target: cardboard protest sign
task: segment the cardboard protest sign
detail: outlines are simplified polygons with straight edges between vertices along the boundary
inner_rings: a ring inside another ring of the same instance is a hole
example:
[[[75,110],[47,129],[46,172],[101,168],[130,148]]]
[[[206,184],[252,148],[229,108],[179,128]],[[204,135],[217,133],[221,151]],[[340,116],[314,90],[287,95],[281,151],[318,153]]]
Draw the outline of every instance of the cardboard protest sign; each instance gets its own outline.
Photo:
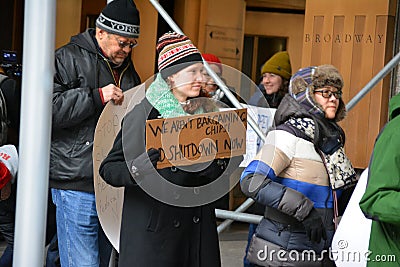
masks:
[[[106,235],[116,250],[119,251],[119,242],[123,203],[124,187],[117,188],[107,184],[99,174],[99,168],[101,163],[112,147],[115,137],[118,133],[121,127],[121,122],[126,113],[137,103],[138,103],[145,97],[145,83],[139,86],[124,92],[124,101],[122,105],[115,105],[112,103],[107,104],[100,117],[97,124],[94,138],[93,153],[94,186],[96,199],[96,207],[99,219],[103,229]]]
[[[238,109],[219,112],[215,112],[189,116],[184,116],[164,119],[148,120],[146,123],[146,149],[155,148],[160,150],[161,154],[161,159],[157,164],[157,168],[161,168],[173,166],[182,166],[209,161],[217,158],[221,158],[237,156],[246,153],[246,138],[247,116],[247,109]]]
[[[258,126],[262,132],[266,134],[272,126],[276,109],[274,108],[268,108],[260,107],[249,105],[241,104],[248,109],[248,116],[251,116],[254,121],[256,121]],[[253,127],[248,127],[246,135],[246,153],[244,159],[240,165],[240,167],[246,167],[253,160],[257,153],[259,151],[263,144],[260,138],[257,134],[252,128]]]

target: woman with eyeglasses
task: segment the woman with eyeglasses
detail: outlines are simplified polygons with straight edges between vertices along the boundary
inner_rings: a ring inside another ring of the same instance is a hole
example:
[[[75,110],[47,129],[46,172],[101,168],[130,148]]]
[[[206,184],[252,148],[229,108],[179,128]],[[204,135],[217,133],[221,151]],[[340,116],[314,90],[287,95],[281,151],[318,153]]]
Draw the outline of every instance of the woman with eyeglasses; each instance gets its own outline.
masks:
[[[310,67],[299,70],[290,80],[289,93],[283,99],[275,115],[275,129],[269,132],[264,146],[244,171],[241,178],[241,188],[244,193],[265,206],[264,216],[251,240],[247,258],[255,266],[335,266],[329,251],[338,217],[346,205],[356,180],[356,174],[344,151],[345,133],[337,123],[346,115],[345,105],[342,99],[343,79],[338,70],[333,65],[322,65],[315,67]]]

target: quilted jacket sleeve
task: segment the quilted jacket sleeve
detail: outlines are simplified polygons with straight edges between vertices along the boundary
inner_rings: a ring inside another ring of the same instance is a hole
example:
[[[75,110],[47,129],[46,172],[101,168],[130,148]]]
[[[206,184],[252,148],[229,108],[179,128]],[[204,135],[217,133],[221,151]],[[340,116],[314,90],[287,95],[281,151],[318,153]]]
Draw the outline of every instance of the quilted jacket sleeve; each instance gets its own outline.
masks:
[[[301,221],[307,216],[313,207],[313,202],[301,193],[277,182],[279,178],[277,176],[290,164],[295,152],[296,140],[293,135],[284,131],[271,131],[268,135],[265,143],[263,147],[252,162],[248,165],[242,174],[241,181],[241,189],[245,195],[266,206],[272,207]]]

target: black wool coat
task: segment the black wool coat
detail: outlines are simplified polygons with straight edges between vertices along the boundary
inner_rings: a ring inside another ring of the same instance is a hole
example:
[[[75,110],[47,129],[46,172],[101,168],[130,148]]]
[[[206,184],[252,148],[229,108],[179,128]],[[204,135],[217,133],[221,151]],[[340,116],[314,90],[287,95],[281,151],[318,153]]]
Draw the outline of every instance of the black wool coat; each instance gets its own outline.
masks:
[[[125,161],[124,152],[126,141],[122,142],[123,130],[121,130],[116,138],[112,149],[100,167],[100,174],[107,183],[117,187],[125,186],[121,231],[120,235],[119,266],[141,266],[151,267],[155,266],[172,267],[209,267],[220,266],[220,255],[215,216],[214,205],[210,204],[194,207],[179,207],[166,204],[154,198],[144,191],[132,178]],[[160,113],[145,99],[124,117],[122,129],[129,127],[129,146],[135,148],[133,154],[137,156],[145,151],[145,119],[156,119]],[[196,181],[200,184],[204,184],[204,179],[215,179],[224,171],[224,167],[215,160],[206,170],[207,176],[200,173],[190,173],[179,169],[165,168],[157,171],[166,179],[177,184],[188,185],[186,181]]]

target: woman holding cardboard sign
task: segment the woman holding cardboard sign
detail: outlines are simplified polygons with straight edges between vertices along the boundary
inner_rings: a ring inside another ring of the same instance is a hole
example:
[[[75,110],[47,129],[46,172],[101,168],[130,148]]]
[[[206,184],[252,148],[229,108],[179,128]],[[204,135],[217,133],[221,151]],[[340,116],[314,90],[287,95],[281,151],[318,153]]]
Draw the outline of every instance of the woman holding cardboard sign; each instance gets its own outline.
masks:
[[[208,199],[202,192],[210,187],[208,183],[218,181],[220,176],[225,175],[236,167],[227,159],[220,159],[200,164],[185,166],[174,166],[161,169],[155,168],[160,158],[159,150],[153,148],[146,150],[145,140],[146,136],[145,121],[160,118],[171,118],[193,114],[199,114],[217,110],[217,106],[208,98],[198,98],[204,83],[204,72],[201,55],[197,49],[186,36],[175,33],[166,33],[159,39],[157,44],[159,73],[147,90],[145,99],[137,105],[125,116],[121,130],[117,136],[112,149],[100,167],[100,174],[106,182],[116,187],[125,187],[119,251],[119,266],[162,266],[167,267],[220,266],[220,256],[214,209],[214,205],[208,204],[217,198]]]

